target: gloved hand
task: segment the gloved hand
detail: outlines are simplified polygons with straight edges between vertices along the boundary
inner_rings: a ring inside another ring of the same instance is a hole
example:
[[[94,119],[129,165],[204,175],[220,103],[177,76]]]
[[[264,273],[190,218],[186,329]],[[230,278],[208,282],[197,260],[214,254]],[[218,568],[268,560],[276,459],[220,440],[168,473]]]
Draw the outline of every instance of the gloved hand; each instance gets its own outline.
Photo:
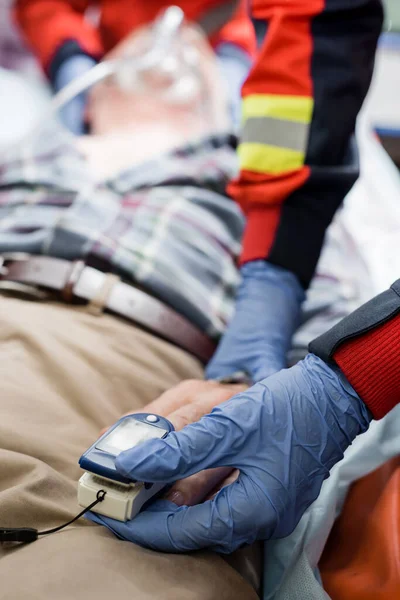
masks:
[[[78,54],[72,56],[63,62],[57,71],[54,80],[54,87],[56,93],[72,81],[90,70],[97,63],[94,59],[84,54]],[[84,119],[87,93],[83,92],[75,97],[60,110],[60,116],[63,123],[71,132],[77,135],[82,135],[84,132]]]
[[[218,492],[214,498],[192,507],[178,506],[166,500],[157,500],[131,521],[124,523],[91,514],[92,520],[107,526],[119,537],[153,549],[170,552],[181,552],[207,547],[222,553],[230,553],[244,544],[249,544],[258,539],[280,538],[290,534],[306,509],[318,497],[323,480],[328,477],[330,468],[343,457],[343,452],[356,436],[367,429],[371,417],[369,411],[339,370],[334,370],[319,358],[311,354],[293,368],[281,371],[213,409],[211,413],[180,431],[171,433],[164,439],[151,440],[120,454],[116,461],[117,469],[126,477],[147,482],[173,482],[204,469],[223,466],[240,469],[239,479]]]
[[[242,280],[237,295],[235,313],[219,345],[206,370],[206,378],[211,379],[225,377],[237,371],[246,371],[254,383],[286,367],[286,355],[290,347],[291,339],[300,319],[300,309],[304,296],[304,291],[295,275],[284,269],[262,260],[245,263],[241,270]]]

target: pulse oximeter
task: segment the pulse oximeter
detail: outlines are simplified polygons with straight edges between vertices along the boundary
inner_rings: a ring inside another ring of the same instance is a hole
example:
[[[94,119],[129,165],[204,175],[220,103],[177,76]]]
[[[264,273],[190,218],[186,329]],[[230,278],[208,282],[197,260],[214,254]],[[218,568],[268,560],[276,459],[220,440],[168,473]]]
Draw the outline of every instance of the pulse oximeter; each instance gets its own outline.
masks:
[[[166,437],[175,428],[168,420],[158,415],[145,413],[139,413],[123,417],[109,429],[79,458],[79,466],[86,471],[79,480],[78,489],[78,502],[80,506],[86,507],[95,501],[99,490],[104,490],[106,493],[102,502],[98,503],[92,510],[100,514],[122,521],[130,520],[137,515],[145,503],[165,487],[164,483],[149,484],[144,482],[139,482],[126,478],[119,473],[115,466],[115,459],[120,453],[133,447],[149,439]]]

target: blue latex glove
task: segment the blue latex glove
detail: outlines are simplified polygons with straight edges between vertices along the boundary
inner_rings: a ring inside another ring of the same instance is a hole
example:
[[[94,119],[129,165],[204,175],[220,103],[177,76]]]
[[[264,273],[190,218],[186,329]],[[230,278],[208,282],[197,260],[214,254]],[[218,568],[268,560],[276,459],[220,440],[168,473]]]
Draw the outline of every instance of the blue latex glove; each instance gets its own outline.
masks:
[[[332,466],[343,457],[343,453],[355,437],[368,428],[371,414],[342,374],[332,369],[318,357],[311,354],[291,369],[283,370],[217,407],[207,416],[180,431],[169,434],[166,439],[151,440],[120,454],[116,462],[118,470],[126,477],[148,482],[173,482],[205,469],[221,466],[239,468],[240,475],[237,481],[223,488],[213,499],[192,507],[179,507],[166,500],[158,500],[131,521],[124,523],[95,515],[91,519],[104,524],[120,537],[146,547],[169,552],[181,552],[207,547],[222,553],[229,553],[258,539],[280,538],[290,534],[306,509],[318,496],[323,482]]]
[[[54,79],[54,86],[55,92],[59,91],[75,79],[87,72],[96,65],[96,61],[92,58],[84,54],[78,54],[72,56],[63,62],[58,70]],[[84,92],[75,97],[60,110],[60,116],[63,123],[71,132],[77,135],[82,135],[84,132],[84,121],[87,93]]]
[[[237,371],[246,371],[253,382],[259,381],[287,366],[286,355],[290,347],[292,336],[300,321],[300,309],[305,293],[296,276],[287,270],[262,260],[246,263],[241,269],[242,279],[236,299],[235,313],[217,349],[206,370],[206,376],[209,380],[225,377]]]

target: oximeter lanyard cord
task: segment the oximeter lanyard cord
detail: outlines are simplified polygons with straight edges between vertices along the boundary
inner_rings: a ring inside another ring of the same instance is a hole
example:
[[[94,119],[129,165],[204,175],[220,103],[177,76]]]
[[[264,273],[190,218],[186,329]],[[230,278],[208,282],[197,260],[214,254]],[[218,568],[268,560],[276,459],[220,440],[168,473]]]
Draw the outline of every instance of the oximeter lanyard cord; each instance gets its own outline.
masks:
[[[96,500],[88,506],[70,521],[60,526],[44,531],[39,531],[33,528],[0,528],[0,543],[8,542],[15,543],[29,543],[37,540],[39,536],[51,534],[61,530],[70,525],[83,516],[86,512],[90,510],[99,503],[103,501],[107,492],[104,490],[99,490],[96,495]]]

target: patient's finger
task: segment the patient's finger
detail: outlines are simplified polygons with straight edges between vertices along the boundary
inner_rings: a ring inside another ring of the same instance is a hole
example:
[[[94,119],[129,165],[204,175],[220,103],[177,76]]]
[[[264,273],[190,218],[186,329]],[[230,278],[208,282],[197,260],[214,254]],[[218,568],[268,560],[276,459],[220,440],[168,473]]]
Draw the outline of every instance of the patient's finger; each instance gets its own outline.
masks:
[[[162,416],[168,417],[167,416],[181,407],[193,401],[199,393],[213,389],[215,387],[215,383],[201,380],[189,379],[191,380],[186,380],[169,389],[152,402],[145,406],[143,410],[147,412],[153,412]]]
[[[212,381],[187,380],[164,392],[159,398],[149,404],[143,409],[147,412],[153,412],[167,417],[180,408],[192,403],[196,402],[205,395],[211,393],[215,390],[222,390],[227,392],[227,398],[247,389],[243,384],[222,384]]]
[[[179,431],[185,426],[196,422],[218,405],[228,400],[241,391],[243,386],[236,386],[233,391],[231,386],[226,386],[218,384],[214,387],[211,387],[207,390],[197,394],[193,401],[189,402],[167,415],[168,418],[174,426],[175,430]],[[240,387],[241,389],[235,389]]]
[[[226,481],[232,470],[230,467],[220,467],[201,471],[185,479],[180,480],[175,483],[165,496],[166,499],[179,506],[187,505],[192,506],[201,502],[211,493],[223,482]]]
[[[238,469],[229,469],[230,473],[223,479],[216,483],[215,488],[208,493],[204,500],[212,500],[221,489],[234,482],[239,478],[240,472]]]
[[[157,414],[161,416],[167,417],[179,408],[191,402],[196,398],[198,393],[203,391],[212,389],[216,386],[215,382],[211,382],[202,380],[189,379],[191,380],[186,380],[169,389],[153,401],[143,407],[142,411],[144,412]],[[106,432],[108,428],[104,428],[101,432],[101,435]],[[126,416],[135,411],[131,411],[121,416]]]
[[[203,394],[208,394],[216,390],[220,390],[224,392],[217,404],[240,392],[245,390],[247,386],[240,384],[221,384],[214,381],[192,380],[186,380],[170,389],[165,392],[155,400],[148,404],[143,408],[143,412],[154,413],[169,418],[171,414],[178,410],[178,409],[199,401],[203,398]],[[193,422],[199,418],[186,421],[183,415],[180,419],[178,414],[179,423],[174,424],[176,429],[181,428],[185,425]],[[200,416],[208,412],[216,405],[212,399],[210,404],[206,405],[212,407],[206,410]],[[108,428],[104,428],[100,433],[100,435],[106,432]],[[122,416],[130,415],[134,411],[131,411]]]

